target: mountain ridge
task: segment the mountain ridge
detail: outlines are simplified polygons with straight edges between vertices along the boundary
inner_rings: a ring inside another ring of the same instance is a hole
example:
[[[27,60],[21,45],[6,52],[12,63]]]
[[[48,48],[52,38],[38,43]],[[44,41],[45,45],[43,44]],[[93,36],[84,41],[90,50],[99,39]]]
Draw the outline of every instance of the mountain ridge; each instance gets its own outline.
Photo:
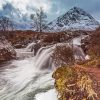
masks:
[[[74,7],[69,10],[69,11],[62,15],[58,17],[54,20],[48,24],[48,26],[47,30],[52,31],[63,31],[64,29],[64,31],[69,29],[74,30],[72,29],[77,30],[93,30],[97,28],[99,26],[100,26],[99,22],[94,19],[90,14],[86,12],[82,9],[78,7]]]
[[[47,27],[45,27],[44,31],[47,32],[56,32],[70,30],[93,30],[97,28],[99,26],[100,26],[99,22],[94,19],[90,14],[86,12],[82,9],[78,7],[74,7],[72,8],[64,14],[56,18],[47,25]],[[2,16],[7,17],[11,19],[15,25],[15,29],[18,30],[34,30],[35,32],[35,29],[30,28],[32,27],[31,24],[34,24],[32,20],[31,20],[29,15],[27,14],[22,14],[20,10],[15,8],[16,7],[14,7],[9,3],[5,4],[2,9],[1,11],[0,9],[0,16]]]

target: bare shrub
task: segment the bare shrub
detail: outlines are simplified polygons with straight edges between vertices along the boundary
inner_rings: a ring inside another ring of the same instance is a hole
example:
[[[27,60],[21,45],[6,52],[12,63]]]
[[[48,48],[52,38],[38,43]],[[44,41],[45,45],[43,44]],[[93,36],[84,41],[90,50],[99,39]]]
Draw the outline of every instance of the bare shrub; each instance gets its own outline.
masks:
[[[56,48],[54,52],[52,57],[54,62],[56,66],[60,66],[69,65],[73,65],[75,60],[74,58],[73,51],[70,47],[66,46],[56,46]]]

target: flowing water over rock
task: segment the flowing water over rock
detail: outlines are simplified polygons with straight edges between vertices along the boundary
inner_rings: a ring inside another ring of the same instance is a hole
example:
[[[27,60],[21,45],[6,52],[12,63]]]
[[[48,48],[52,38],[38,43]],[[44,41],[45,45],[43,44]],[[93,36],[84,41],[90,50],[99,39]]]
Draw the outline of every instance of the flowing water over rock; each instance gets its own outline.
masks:
[[[57,100],[57,95],[55,90],[54,89],[54,81],[52,78],[52,74],[55,69],[53,62],[52,64],[52,60],[51,56],[56,46],[56,45],[50,45],[52,46],[48,46],[40,48],[37,53],[35,57],[33,53],[34,52],[30,52],[26,50],[27,49],[21,50],[17,50],[17,52],[20,59],[23,55],[24,56],[23,59],[17,60],[12,61],[10,64],[7,64],[3,66],[5,68],[1,68],[0,71],[0,100],[47,100],[51,99],[53,100]],[[75,50],[75,56],[77,57],[81,57],[83,60],[85,57],[85,56],[81,48],[77,46],[74,46]],[[66,44],[59,43],[60,44],[56,44],[58,45],[69,45],[65,43]],[[28,49],[29,51],[29,48],[31,48],[30,46]],[[32,46],[35,44],[31,45]],[[29,55],[30,53],[30,57]]]
[[[46,64],[46,66],[50,66],[50,63],[48,64],[49,61],[46,61],[49,59],[49,55],[48,55],[49,51],[50,50],[44,50],[44,52],[38,56],[34,57],[26,58],[23,60],[16,60],[11,63],[12,64],[6,64],[8,65],[3,67],[5,67],[5,69],[1,69],[0,72],[1,72],[0,75],[0,100],[35,100],[35,95],[42,92],[43,94],[43,92],[47,92],[48,90],[53,89],[54,85],[53,87],[54,82],[52,78],[52,71],[47,68],[46,68],[43,70],[40,69],[45,66]],[[52,64],[51,62],[51,66],[52,68]],[[47,56],[43,56],[46,55],[47,55]]]

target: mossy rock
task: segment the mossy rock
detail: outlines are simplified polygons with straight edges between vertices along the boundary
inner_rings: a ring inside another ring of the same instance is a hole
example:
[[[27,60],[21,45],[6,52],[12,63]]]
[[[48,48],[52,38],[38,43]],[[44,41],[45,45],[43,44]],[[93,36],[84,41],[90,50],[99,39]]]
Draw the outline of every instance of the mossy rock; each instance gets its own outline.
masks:
[[[61,67],[59,68],[54,72],[53,77],[55,80],[55,87],[58,92],[59,98],[59,100],[95,100],[94,98],[96,97],[96,93],[94,91],[92,87],[92,81],[88,75],[86,73],[79,70],[74,67]]]

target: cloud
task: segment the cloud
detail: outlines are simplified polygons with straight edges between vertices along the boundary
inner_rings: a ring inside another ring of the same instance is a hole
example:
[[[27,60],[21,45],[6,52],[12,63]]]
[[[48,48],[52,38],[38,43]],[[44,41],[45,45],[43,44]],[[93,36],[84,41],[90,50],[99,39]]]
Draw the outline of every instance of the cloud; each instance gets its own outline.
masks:
[[[2,9],[2,7],[5,3],[5,1],[4,0],[0,0],[0,9]]]
[[[51,0],[1,0],[0,1],[0,4],[2,8],[2,4],[3,2],[7,2],[11,3],[14,7],[19,9],[20,10],[24,13],[28,12],[27,9],[27,7],[33,8],[37,9],[36,8],[44,7],[43,8],[45,12],[49,12],[49,11],[51,8],[52,5],[51,2],[52,4]],[[1,2],[2,1],[2,3]]]
[[[33,0],[32,4],[30,5],[33,6],[36,8],[44,7],[43,8],[46,13],[47,12],[51,9],[52,4],[51,0]],[[31,2],[32,0],[29,1]]]
[[[100,0],[0,0],[0,8],[1,10],[3,3],[4,5],[6,1],[7,2],[11,3],[14,7],[19,9],[22,13],[29,13],[27,14],[32,13],[35,11],[33,10],[41,7],[43,7],[44,11],[48,14],[50,20],[54,19],[55,18],[64,13],[65,13],[71,8],[75,6],[80,6],[78,7],[82,8],[87,12],[88,12],[96,18],[100,19],[100,13],[99,15],[100,9]]]

